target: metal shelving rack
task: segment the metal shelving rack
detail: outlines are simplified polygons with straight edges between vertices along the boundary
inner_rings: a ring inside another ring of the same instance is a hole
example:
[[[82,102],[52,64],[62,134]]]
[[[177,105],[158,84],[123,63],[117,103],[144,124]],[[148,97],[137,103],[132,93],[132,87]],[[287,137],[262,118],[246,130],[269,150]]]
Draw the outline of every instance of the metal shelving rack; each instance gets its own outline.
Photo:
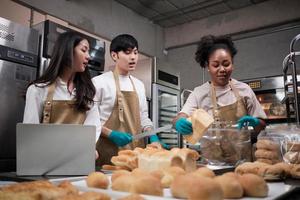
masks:
[[[288,121],[291,121],[292,115],[292,111],[293,111],[295,118],[297,124],[299,124],[300,114],[300,108],[299,104],[300,96],[298,88],[298,83],[300,87],[300,85],[298,81],[297,80],[296,56],[300,56],[300,51],[295,51],[295,45],[300,38],[300,34],[297,34],[292,40],[290,44],[290,52],[285,58],[283,61],[283,68],[284,86],[285,96],[284,100],[286,104]],[[291,71],[291,78],[292,79],[288,80],[288,76],[289,68]],[[290,109],[293,108],[293,110]]]

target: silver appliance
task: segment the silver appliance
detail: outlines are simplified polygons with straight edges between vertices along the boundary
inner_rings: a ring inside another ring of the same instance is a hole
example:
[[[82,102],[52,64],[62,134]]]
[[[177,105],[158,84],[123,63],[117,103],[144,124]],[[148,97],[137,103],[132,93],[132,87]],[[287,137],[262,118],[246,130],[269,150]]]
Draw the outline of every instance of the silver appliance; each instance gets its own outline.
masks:
[[[170,124],[174,118],[180,110],[180,80],[179,73],[175,73],[164,69],[160,69],[154,64],[154,68],[155,72],[154,74],[155,80],[154,78],[155,83],[153,83],[152,88],[152,120],[155,128],[156,128]],[[158,133],[158,137],[159,137],[161,141],[170,146],[170,148],[175,147],[182,147],[182,139],[181,135],[177,134],[175,130],[173,129],[170,131]]]
[[[38,63],[38,50],[39,40],[38,31],[23,26],[0,17],[0,95],[1,93],[0,102],[0,111],[1,109],[0,118],[0,172],[15,171],[16,165],[16,123],[22,122],[25,103],[25,94],[28,83],[36,78]]]
[[[33,28],[39,31],[41,44],[40,47],[40,65],[38,73],[39,77],[42,75],[49,64],[54,45],[59,35],[64,32],[73,30],[69,28],[53,22],[48,20],[40,23],[33,26]],[[96,76],[100,74],[104,71],[105,53],[105,42],[91,37],[86,35],[84,36],[89,40],[90,44],[90,59],[88,64],[88,68],[92,77]]]
[[[285,101],[284,76],[275,76],[271,77],[266,77],[253,79],[241,80],[248,84],[254,92],[256,96],[267,116],[266,122],[269,124],[280,123],[292,122],[295,120],[295,116],[293,113],[294,108],[291,106],[287,107]],[[287,76],[287,80],[291,81],[292,76]],[[287,116],[292,114],[292,118],[290,120]]]

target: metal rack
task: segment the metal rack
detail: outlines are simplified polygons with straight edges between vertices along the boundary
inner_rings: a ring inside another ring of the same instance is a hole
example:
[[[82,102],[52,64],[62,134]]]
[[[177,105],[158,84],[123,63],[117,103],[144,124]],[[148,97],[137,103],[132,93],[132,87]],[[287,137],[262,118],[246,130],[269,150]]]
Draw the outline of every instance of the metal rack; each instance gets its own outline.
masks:
[[[290,52],[285,58],[283,61],[283,68],[284,86],[285,96],[284,100],[286,104],[287,112],[287,116],[290,121],[292,117],[292,114],[294,114],[296,122],[299,124],[300,115],[299,98],[300,97],[298,87],[296,61],[296,56],[300,56],[300,51],[295,51],[295,45],[300,38],[300,34],[297,34],[292,40],[290,44]],[[291,75],[292,79],[288,80],[288,73],[290,68],[291,70]]]

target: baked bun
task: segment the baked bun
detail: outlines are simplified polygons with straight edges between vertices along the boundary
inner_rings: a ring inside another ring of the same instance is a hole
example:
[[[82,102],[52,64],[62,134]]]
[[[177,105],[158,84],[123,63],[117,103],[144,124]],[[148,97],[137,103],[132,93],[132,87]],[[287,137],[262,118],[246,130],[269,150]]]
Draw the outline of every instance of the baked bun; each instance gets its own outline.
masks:
[[[144,197],[140,196],[142,195],[136,194],[130,194],[130,195],[117,199],[120,200],[144,200]]]
[[[170,168],[166,168],[163,172],[164,175],[163,176],[161,180],[161,183],[164,188],[169,188],[171,184],[176,177],[180,175],[184,175],[186,173],[182,168],[178,167],[168,167]]]
[[[214,121],[214,120],[205,110],[201,109],[197,109],[192,113],[191,118],[192,126],[193,130],[193,134],[185,136],[184,137],[189,143],[193,144],[197,143],[207,130],[209,127]]]
[[[258,160],[260,158],[264,159],[275,160],[275,159],[279,160],[279,152],[275,151],[261,149],[257,149],[255,152],[255,156]]]
[[[213,178],[215,177],[215,173],[210,169],[206,167],[201,167],[196,170],[197,171],[192,172],[193,175],[202,177],[206,177]]]
[[[111,181],[114,182],[114,180],[121,176],[126,175],[130,175],[131,173],[129,171],[125,170],[117,170],[113,172],[111,177]]]
[[[246,196],[255,197],[264,197],[268,196],[268,186],[264,179],[261,177],[257,175],[253,174],[244,174],[240,176],[239,175],[238,179],[242,186],[244,191],[244,195]]]
[[[160,180],[153,176],[154,175],[148,175],[140,176],[129,174],[131,175],[123,175],[115,179],[112,183],[112,189],[114,190],[128,192],[132,193],[145,194],[151,195],[162,196],[163,194],[163,188],[161,185]]]
[[[100,172],[93,172],[89,174],[86,180],[87,186],[89,187],[93,187],[98,188],[107,189],[109,185],[109,181],[108,177],[104,174]]]
[[[223,197],[226,198],[241,198],[243,195],[243,188],[239,181],[237,176],[223,174],[223,175],[215,177],[215,179],[214,180],[218,182],[221,186],[223,193]]]
[[[243,163],[239,165],[235,168],[235,172],[242,175],[243,174],[250,173],[254,174],[258,174],[258,170],[263,166],[268,165],[268,164],[260,162],[246,162],[244,163]]]
[[[291,169],[290,173],[293,178],[298,178],[299,180],[300,176],[300,166],[298,163],[297,165],[293,165]]]
[[[125,170],[130,171],[131,169],[127,167],[123,166],[118,166],[105,164],[105,165],[102,166],[102,170],[107,170],[111,171],[120,170]]]
[[[175,178],[171,185],[171,192],[173,196],[173,197],[180,198],[194,199],[209,200],[216,200],[223,199],[223,194],[221,186],[214,180],[210,178],[204,177],[199,178],[194,176],[190,174],[185,174],[187,175],[180,175]]]
[[[279,149],[279,144],[271,140],[267,139],[258,139],[257,143],[256,144],[256,148],[258,149],[262,149],[274,151],[278,151]]]

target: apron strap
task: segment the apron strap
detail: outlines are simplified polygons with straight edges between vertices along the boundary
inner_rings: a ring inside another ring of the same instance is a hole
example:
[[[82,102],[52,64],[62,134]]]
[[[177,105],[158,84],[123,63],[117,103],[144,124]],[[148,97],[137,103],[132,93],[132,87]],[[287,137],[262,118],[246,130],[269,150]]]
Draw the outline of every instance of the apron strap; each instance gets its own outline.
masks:
[[[214,85],[212,82],[210,82],[211,88],[212,105],[213,107],[212,111],[214,119],[217,121],[219,120],[219,116],[217,108],[217,104],[216,93]]]
[[[231,79],[229,83],[229,84],[234,94],[238,101],[240,99],[242,100],[244,107],[245,105],[244,98],[240,98],[242,97],[240,96],[238,91],[233,85],[231,81]]]
[[[48,92],[46,100],[44,104],[43,119],[43,123],[50,123],[51,114],[52,104],[52,103],[54,92],[56,85],[56,80],[55,82],[50,85],[49,84],[48,91]]]

